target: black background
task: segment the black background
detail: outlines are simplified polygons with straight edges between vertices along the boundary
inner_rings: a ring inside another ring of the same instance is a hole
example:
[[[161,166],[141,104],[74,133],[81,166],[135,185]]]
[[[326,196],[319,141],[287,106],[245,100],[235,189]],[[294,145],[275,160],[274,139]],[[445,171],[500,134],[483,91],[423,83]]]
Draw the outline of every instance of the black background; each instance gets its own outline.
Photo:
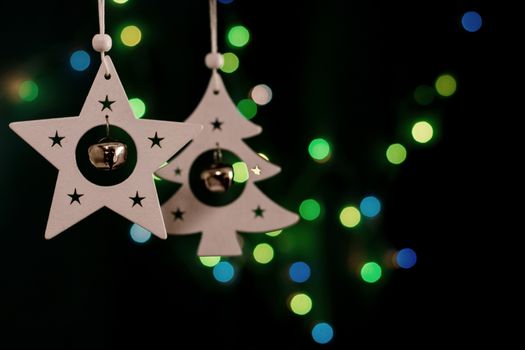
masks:
[[[304,198],[316,197],[325,205],[322,217],[316,223],[303,222],[273,241],[257,235],[245,236],[245,257],[231,259],[241,273],[232,285],[219,285],[195,257],[199,235],[135,244],[128,237],[130,223],[106,209],[95,214],[48,242],[43,236],[57,171],[6,127],[10,121],[77,115],[100,60],[93,54],[91,67],[85,72],[72,72],[67,60],[74,49],[90,50],[91,37],[98,31],[95,0],[89,1],[1,2],[3,53],[0,63],[2,90],[0,97],[1,186],[0,297],[0,348],[12,337],[21,347],[28,342],[44,348],[93,349],[129,347],[158,348],[223,347],[248,349],[282,345],[294,348],[318,348],[309,335],[313,323],[325,320],[333,325],[336,335],[327,348],[360,348],[381,343],[422,348],[440,341],[448,345],[456,335],[468,343],[492,336],[493,289],[505,288],[497,276],[503,265],[494,262],[498,231],[493,190],[487,175],[499,168],[497,145],[505,116],[493,108],[502,73],[491,69],[506,52],[496,36],[504,22],[498,12],[478,1],[362,2],[329,0],[320,2],[236,1],[231,5],[219,5],[219,46],[227,51],[223,33],[230,24],[243,23],[251,30],[252,42],[237,52],[242,65],[234,75],[223,75],[234,100],[240,100],[255,83],[266,83],[273,88],[274,100],[252,120],[264,128],[263,134],[246,142],[255,150],[270,154],[272,162],[283,167],[283,173],[258,185],[270,198],[294,211]],[[113,36],[114,48],[110,53],[129,96],[142,96],[148,104],[147,117],[183,121],[197,104],[210,76],[202,61],[209,50],[208,1],[132,1],[123,7],[107,2],[107,31]],[[412,270],[388,270],[379,284],[366,285],[351,271],[354,257],[381,258],[388,250],[411,246],[418,254],[418,263]],[[339,209],[373,192],[382,198],[384,211],[375,223],[363,223],[359,235],[343,229],[338,222]],[[429,107],[419,107],[411,98],[414,88],[422,84],[432,85],[438,75],[449,72],[458,79],[458,92],[449,99],[439,98]],[[8,99],[5,85],[12,73],[25,72],[40,82],[40,99],[30,104],[14,104]],[[437,138],[429,147],[410,144],[409,126],[418,115],[435,115]],[[302,317],[291,314],[285,305],[288,294],[305,289],[314,299],[312,314]],[[319,135],[332,141],[333,159],[322,165],[314,163],[307,154],[308,142]],[[287,264],[300,259],[310,262],[314,274],[306,286],[295,286],[285,278]],[[118,30],[126,22],[138,24],[144,32],[143,43],[131,50],[118,43]],[[276,242],[277,257],[268,267],[254,264],[249,248],[262,241]],[[393,141],[409,144],[408,160],[397,168],[386,163],[383,150]],[[468,33],[460,26],[461,15],[471,9],[482,14],[485,23],[478,33]],[[160,200],[169,198],[176,184],[159,183]]]

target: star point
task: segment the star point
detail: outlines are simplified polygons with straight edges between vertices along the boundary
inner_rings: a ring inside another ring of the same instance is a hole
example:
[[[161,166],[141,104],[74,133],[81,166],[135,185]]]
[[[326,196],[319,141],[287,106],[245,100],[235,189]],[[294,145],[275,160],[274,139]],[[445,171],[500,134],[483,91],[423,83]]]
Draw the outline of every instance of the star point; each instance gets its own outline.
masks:
[[[255,167],[250,169],[255,175],[259,175],[261,174],[261,170],[258,166],[257,164]]]

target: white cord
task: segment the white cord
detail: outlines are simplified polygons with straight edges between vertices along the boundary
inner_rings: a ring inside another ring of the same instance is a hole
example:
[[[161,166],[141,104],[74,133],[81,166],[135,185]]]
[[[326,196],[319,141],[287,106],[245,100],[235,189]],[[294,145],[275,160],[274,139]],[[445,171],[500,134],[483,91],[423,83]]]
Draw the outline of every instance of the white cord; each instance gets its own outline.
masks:
[[[218,52],[217,33],[217,0],[209,0],[210,23],[211,45],[211,52],[212,56],[217,60],[219,56]],[[214,90],[217,94],[219,91],[219,85],[217,68],[216,66],[212,68],[214,84],[215,86]]]
[[[211,41],[211,52],[215,54],[216,53],[218,52],[217,35],[217,4],[216,0],[209,0],[210,19]]]
[[[105,36],[105,0],[98,0],[98,9],[100,36]],[[109,65],[105,57],[105,51],[101,51],[101,60],[105,67],[106,72],[106,76],[110,75]]]

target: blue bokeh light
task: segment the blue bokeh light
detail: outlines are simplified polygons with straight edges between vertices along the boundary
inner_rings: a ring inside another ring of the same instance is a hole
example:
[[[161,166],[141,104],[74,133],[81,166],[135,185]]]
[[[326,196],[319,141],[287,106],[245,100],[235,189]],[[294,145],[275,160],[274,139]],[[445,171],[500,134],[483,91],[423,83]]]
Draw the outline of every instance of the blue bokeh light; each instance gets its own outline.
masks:
[[[70,58],[70,63],[73,69],[77,71],[82,71],[86,70],[89,66],[91,61],[90,56],[86,51],[82,50],[78,50],[73,53]]]
[[[362,214],[363,215],[367,217],[374,217],[378,215],[381,209],[381,204],[378,198],[377,198],[373,196],[368,196],[364,198],[363,199],[360,204],[360,210]]]
[[[230,4],[235,0],[218,0],[219,3],[226,4]]]
[[[213,275],[216,280],[220,282],[225,283],[230,282],[233,278],[235,273],[234,268],[232,264],[226,261],[222,261],[215,265],[213,269]]]
[[[320,344],[325,344],[331,341],[333,337],[333,328],[327,323],[323,322],[315,325],[312,330],[311,334],[314,341]]]
[[[396,261],[400,268],[408,269],[412,267],[416,264],[417,258],[417,256],[413,249],[407,248],[406,248],[399,250],[396,256]]]
[[[151,237],[151,232],[150,232],[139,225],[137,224],[133,224],[130,229],[130,235],[133,241],[137,243],[142,243],[140,244],[147,242]]]
[[[297,283],[302,283],[306,281],[310,278],[311,270],[308,264],[304,263],[306,262],[299,261],[292,264],[289,269],[289,275],[291,280]]]
[[[464,29],[469,32],[475,32],[479,30],[481,28],[482,24],[482,17],[477,12],[473,11],[467,11],[463,16],[461,22]]]

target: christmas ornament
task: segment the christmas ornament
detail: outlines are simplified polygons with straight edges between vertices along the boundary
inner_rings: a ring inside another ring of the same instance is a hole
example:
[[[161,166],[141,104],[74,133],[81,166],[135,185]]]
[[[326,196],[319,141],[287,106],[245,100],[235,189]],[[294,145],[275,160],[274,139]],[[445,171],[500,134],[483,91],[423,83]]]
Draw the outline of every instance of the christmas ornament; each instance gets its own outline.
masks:
[[[217,70],[223,63],[222,57],[217,50],[216,17],[216,0],[210,0],[210,10],[212,41],[212,52],[206,56],[206,64],[213,72],[206,92],[200,103],[187,121],[204,125],[204,131],[169,164],[157,171],[157,175],[164,179],[182,183],[182,187],[162,206],[163,213],[168,233],[176,235],[202,233],[198,252],[198,256],[232,256],[242,254],[237,232],[266,232],[287,227],[297,222],[299,216],[280,207],[263,194],[254,183],[278,174],[280,168],[270,163],[246,146],[242,139],[254,136],[260,133],[262,129],[249,121],[240,114],[230,97]],[[214,206],[200,200],[191,184],[191,169],[196,166],[197,158],[211,151],[215,152],[213,162],[200,173],[201,178],[207,191],[218,196],[225,196],[241,184],[231,182],[233,175],[232,166],[223,162],[221,154],[227,151],[239,157],[247,166],[249,176],[239,197],[232,202],[225,205]]]
[[[59,170],[45,235],[48,240],[99,209],[105,206],[150,231],[160,238],[166,238],[166,232],[152,174],[168,159],[200,132],[202,126],[182,123],[148,120],[136,120],[115,68],[109,56],[104,54],[111,48],[111,38],[104,33],[104,0],[99,0],[99,11],[100,33],[94,36],[93,43],[94,49],[101,53],[102,62],[82,109],[78,117],[59,118],[11,123],[10,126],[15,132]],[[127,137],[127,142],[112,139],[109,133],[113,130]],[[99,128],[105,129],[107,135],[101,140],[93,136]],[[128,160],[132,155],[135,159],[135,165]],[[88,166],[79,166],[84,163]]]

